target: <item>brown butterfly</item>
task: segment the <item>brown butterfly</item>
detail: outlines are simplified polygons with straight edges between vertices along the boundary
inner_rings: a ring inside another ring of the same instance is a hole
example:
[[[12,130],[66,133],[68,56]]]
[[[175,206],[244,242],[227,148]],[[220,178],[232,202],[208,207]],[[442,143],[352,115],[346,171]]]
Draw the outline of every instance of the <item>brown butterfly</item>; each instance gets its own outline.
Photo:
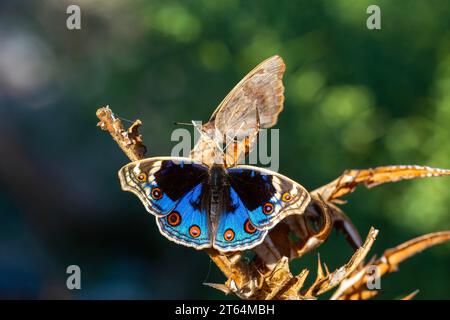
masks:
[[[209,166],[213,164],[222,164],[226,167],[232,167],[244,158],[251,150],[257,137],[260,128],[270,128],[277,122],[278,116],[283,109],[284,95],[284,88],[282,80],[285,69],[285,65],[281,56],[275,55],[265,60],[251,71],[236,85],[215,110],[208,122],[199,128],[201,137],[194,147],[191,153],[191,158]]]

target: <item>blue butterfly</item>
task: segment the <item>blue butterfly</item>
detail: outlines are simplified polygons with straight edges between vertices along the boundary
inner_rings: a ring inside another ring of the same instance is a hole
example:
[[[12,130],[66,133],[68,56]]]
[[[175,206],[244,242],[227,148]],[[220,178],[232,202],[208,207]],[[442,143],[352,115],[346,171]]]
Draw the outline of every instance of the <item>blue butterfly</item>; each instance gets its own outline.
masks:
[[[150,213],[155,215],[160,232],[170,240],[180,244],[198,249],[214,248],[222,252],[245,250],[255,247],[263,241],[270,229],[287,216],[293,214],[302,214],[310,201],[310,195],[301,185],[280,174],[265,169],[236,164],[249,153],[260,127],[267,128],[275,124],[282,109],[284,88],[281,79],[285,69],[283,61],[278,55],[264,61],[249,73],[227,96],[213,114],[209,122],[202,126],[200,130],[202,137],[192,151],[191,158],[167,157],[150,158],[130,163],[120,169],[119,174],[122,189],[136,194]],[[221,147],[231,135],[233,143],[232,148],[221,149]]]
[[[309,193],[301,186],[283,175],[264,169],[251,166],[238,166],[226,168],[222,165],[214,165],[210,167],[189,158],[165,157],[156,157],[130,163],[120,169],[119,174],[122,189],[136,194],[150,213],[155,215],[160,232],[170,240],[183,245],[200,249],[212,247],[222,252],[243,250],[253,248],[263,241],[268,231],[288,215],[302,213],[310,201]]]

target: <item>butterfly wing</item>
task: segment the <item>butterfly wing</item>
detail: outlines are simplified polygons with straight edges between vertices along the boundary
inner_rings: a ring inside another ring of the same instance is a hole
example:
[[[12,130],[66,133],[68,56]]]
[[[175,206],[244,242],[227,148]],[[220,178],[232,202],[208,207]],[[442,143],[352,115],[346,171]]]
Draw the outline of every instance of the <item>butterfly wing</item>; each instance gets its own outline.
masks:
[[[213,246],[220,251],[235,251],[249,249],[257,245],[262,242],[267,234],[268,230],[259,230],[251,223],[249,214],[250,214],[241,199],[233,188],[231,187],[225,190],[225,195],[223,201],[223,208],[218,221]]]
[[[157,217],[158,226],[162,234],[171,240],[181,244],[199,249],[210,246],[211,242],[207,212],[203,208],[203,189],[204,183],[207,179],[208,168],[187,158],[162,157],[158,158],[150,158],[130,163],[119,169],[119,177],[122,189],[136,194],[149,212]]]
[[[208,122],[202,127],[203,135],[194,148],[192,155],[194,159],[210,164],[217,160],[217,143],[232,146],[225,149],[225,157],[227,166],[232,166],[250,152],[260,128],[269,128],[277,122],[278,114],[283,110],[284,94],[284,88],[281,80],[285,70],[285,65],[281,57],[274,56],[265,60],[250,72],[237,84],[219,105]]]
[[[185,195],[181,199],[172,211],[166,216],[156,218],[160,232],[170,240],[180,244],[198,249],[206,248],[211,246],[211,240],[208,216],[204,205],[203,204],[203,194],[202,189],[205,187],[203,183],[200,183]]]
[[[310,201],[310,195],[302,186],[288,178],[277,173],[268,170],[250,166],[240,166],[227,169],[229,184],[222,202],[222,211],[218,218],[213,245],[219,251],[238,251],[252,248],[262,242],[270,229],[287,216],[293,214],[302,214]]]
[[[294,181],[280,174],[264,169],[251,166],[239,166],[227,169],[230,185],[234,189],[249,213],[249,218],[251,222],[257,229],[264,230],[268,230],[272,228],[280,221],[289,215],[294,214],[302,214],[310,201],[310,196],[306,189]]]

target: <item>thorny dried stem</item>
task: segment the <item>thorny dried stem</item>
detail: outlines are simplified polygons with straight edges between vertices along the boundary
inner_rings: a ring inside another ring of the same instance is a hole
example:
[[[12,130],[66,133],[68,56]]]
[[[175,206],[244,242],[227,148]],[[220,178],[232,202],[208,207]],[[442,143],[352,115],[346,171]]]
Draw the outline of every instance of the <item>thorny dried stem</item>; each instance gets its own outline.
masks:
[[[277,225],[268,235],[263,243],[254,249],[255,256],[250,262],[242,260],[242,252],[237,252],[224,254],[212,249],[206,250],[212,260],[227,278],[226,284],[204,283],[227,294],[233,293],[244,299],[312,299],[338,286],[331,299],[368,299],[378,294],[377,290],[368,290],[366,286],[368,274],[367,268],[375,266],[380,277],[397,269],[399,263],[424,249],[450,240],[450,231],[438,232],[422,236],[385,251],[382,257],[369,263],[364,261],[379,231],[371,228],[363,245],[358,231],[351,221],[337,205],[343,202],[340,198],[354,191],[360,183],[370,188],[384,183],[417,178],[450,175],[450,170],[416,166],[387,166],[372,169],[358,170],[348,170],[332,182],[311,192],[312,201],[303,214],[288,217]],[[325,266],[325,272],[319,259],[315,282],[308,288],[303,290],[303,285],[310,271],[305,269],[296,276],[292,275],[289,268],[289,262],[315,249],[325,241],[333,228],[341,232],[356,251],[347,264],[330,273]],[[100,121],[97,125],[103,130],[108,131],[122,150],[131,161],[143,159],[146,151],[142,138],[138,131],[141,121],[137,119],[126,131],[119,118],[115,116],[108,106],[97,110],[96,114]],[[416,290],[402,299],[411,299],[417,294]]]
[[[136,120],[126,131],[120,119],[115,116],[109,106],[97,109],[96,114],[99,120],[98,126],[103,130],[109,132],[115,141],[130,160],[133,161],[143,159],[146,152],[146,148],[142,142],[142,137],[139,133],[138,130],[142,123],[140,120]]]
[[[369,294],[375,295],[379,292],[367,289],[368,277],[374,275],[381,277],[388,273],[397,271],[400,263],[420,252],[435,245],[443,243],[450,240],[450,231],[443,231],[428,234],[415,238],[393,248],[386,250],[380,258],[366,264],[361,264],[359,269],[355,272],[349,275],[340,285],[337,291],[333,294],[332,299],[351,300],[360,299]],[[414,292],[403,299],[411,298],[418,293]],[[373,270],[369,271],[371,267]]]

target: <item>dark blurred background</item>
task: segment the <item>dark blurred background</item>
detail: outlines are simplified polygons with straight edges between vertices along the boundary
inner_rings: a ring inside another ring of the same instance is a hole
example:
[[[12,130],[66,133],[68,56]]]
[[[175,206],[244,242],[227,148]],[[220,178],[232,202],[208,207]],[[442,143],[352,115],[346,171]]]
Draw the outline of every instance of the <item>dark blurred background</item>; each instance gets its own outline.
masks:
[[[218,103],[245,74],[262,60],[274,54],[282,55],[288,67],[284,78],[286,102],[277,126],[280,130],[280,171],[311,190],[334,179],[345,169],[394,164],[416,164],[450,168],[450,3],[446,0],[370,1],[366,0],[276,1],[146,1],[92,0],[74,1],[56,0],[32,1],[2,0],[0,7],[0,298],[126,298],[224,298],[221,293],[202,285],[202,281],[219,282],[225,280],[205,253],[177,245],[161,236],[154,221],[135,196],[120,189],[116,171],[128,160],[108,135],[96,128],[95,109],[108,104],[120,116],[130,119],[140,118],[144,123],[142,130],[149,156],[169,155],[174,143],[170,141],[174,121],[207,120]],[[362,189],[348,197],[344,208],[364,237],[371,225],[381,230],[371,254],[381,254],[383,250],[425,233],[450,228],[450,178],[435,178],[401,182],[369,190]],[[431,249],[404,263],[399,272],[382,279],[383,298],[396,298],[420,288],[418,299],[450,299],[450,245],[443,245]],[[334,234],[318,251],[331,269],[338,267],[348,260],[352,252],[340,235]],[[66,287],[66,267],[72,264],[80,265],[82,274],[82,290],[69,291]],[[77,3],[81,8],[81,30],[66,29],[66,7]],[[371,3],[381,6],[381,30],[368,30],[366,9]],[[316,252],[295,263],[296,268],[315,267]]]

